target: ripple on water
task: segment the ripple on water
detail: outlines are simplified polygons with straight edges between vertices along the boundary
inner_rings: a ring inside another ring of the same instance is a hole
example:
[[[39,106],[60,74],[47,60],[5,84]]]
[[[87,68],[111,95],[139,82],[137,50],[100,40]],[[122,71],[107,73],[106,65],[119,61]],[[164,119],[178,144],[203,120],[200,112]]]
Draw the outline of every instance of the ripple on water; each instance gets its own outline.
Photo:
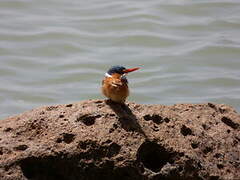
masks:
[[[41,105],[65,103],[92,98],[103,98],[100,92],[101,82],[105,72],[111,65],[118,64],[128,67],[142,67],[135,73],[129,74],[128,78],[130,83],[131,95],[129,99],[141,103],[171,104],[188,102],[193,103],[199,103],[211,101],[230,104],[240,111],[240,95],[239,91],[240,63],[240,37],[239,33],[240,23],[240,2],[232,0],[200,1],[175,0],[169,1],[164,0],[142,1],[112,1],[108,0],[100,1],[77,1],[55,0],[50,2],[46,1],[0,1],[0,62],[0,81],[4,86],[0,86],[0,118],[21,112]]]

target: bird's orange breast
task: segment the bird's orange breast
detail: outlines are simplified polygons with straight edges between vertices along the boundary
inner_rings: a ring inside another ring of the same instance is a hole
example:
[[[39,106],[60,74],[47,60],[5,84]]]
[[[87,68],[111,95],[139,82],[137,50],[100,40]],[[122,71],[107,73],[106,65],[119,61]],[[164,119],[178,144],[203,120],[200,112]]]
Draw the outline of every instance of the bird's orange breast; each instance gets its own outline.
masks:
[[[109,98],[113,101],[120,103],[124,103],[129,94],[128,86],[126,81],[122,79],[120,74],[113,74],[112,77],[105,77],[103,81],[102,82],[102,92],[105,96]]]

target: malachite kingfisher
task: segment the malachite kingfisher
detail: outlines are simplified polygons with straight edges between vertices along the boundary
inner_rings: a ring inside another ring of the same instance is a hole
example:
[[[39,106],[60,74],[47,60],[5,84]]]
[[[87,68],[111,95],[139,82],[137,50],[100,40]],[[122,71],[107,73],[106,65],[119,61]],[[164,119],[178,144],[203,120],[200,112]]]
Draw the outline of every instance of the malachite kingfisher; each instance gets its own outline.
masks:
[[[126,75],[130,72],[132,72],[137,70],[140,68],[134,68],[126,69],[125,67],[121,66],[112,66],[105,74],[105,76],[102,82],[102,92],[106,97],[115,102],[119,103],[124,104],[126,99],[129,95],[128,81],[126,77]]]

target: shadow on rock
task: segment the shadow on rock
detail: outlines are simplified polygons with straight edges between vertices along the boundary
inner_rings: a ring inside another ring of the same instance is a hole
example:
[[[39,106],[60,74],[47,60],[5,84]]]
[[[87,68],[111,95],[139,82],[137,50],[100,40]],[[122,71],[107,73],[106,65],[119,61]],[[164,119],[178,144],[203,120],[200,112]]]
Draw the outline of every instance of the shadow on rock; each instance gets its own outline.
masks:
[[[122,104],[114,102],[110,100],[106,100],[106,104],[110,106],[111,109],[115,112],[119,119],[119,121],[121,124],[122,128],[126,130],[127,131],[135,131],[141,134],[146,138],[147,138],[146,134],[145,133],[142,129],[140,125],[137,120],[136,116],[134,115],[132,111],[126,104]]]

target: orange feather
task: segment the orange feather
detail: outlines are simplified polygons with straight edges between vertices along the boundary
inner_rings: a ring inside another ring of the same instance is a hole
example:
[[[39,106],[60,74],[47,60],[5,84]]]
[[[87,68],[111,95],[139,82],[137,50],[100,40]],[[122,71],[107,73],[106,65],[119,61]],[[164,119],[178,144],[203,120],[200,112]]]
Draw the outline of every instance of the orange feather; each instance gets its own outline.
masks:
[[[110,76],[112,77],[105,77],[103,81],[102,82],[102,93],[107,97],[113,101],[116,102],[120,103],[124,103],[126,99],[129,95],[129,91],[127,82],[126,80],[122,78],[122,75],[115,73]]]

